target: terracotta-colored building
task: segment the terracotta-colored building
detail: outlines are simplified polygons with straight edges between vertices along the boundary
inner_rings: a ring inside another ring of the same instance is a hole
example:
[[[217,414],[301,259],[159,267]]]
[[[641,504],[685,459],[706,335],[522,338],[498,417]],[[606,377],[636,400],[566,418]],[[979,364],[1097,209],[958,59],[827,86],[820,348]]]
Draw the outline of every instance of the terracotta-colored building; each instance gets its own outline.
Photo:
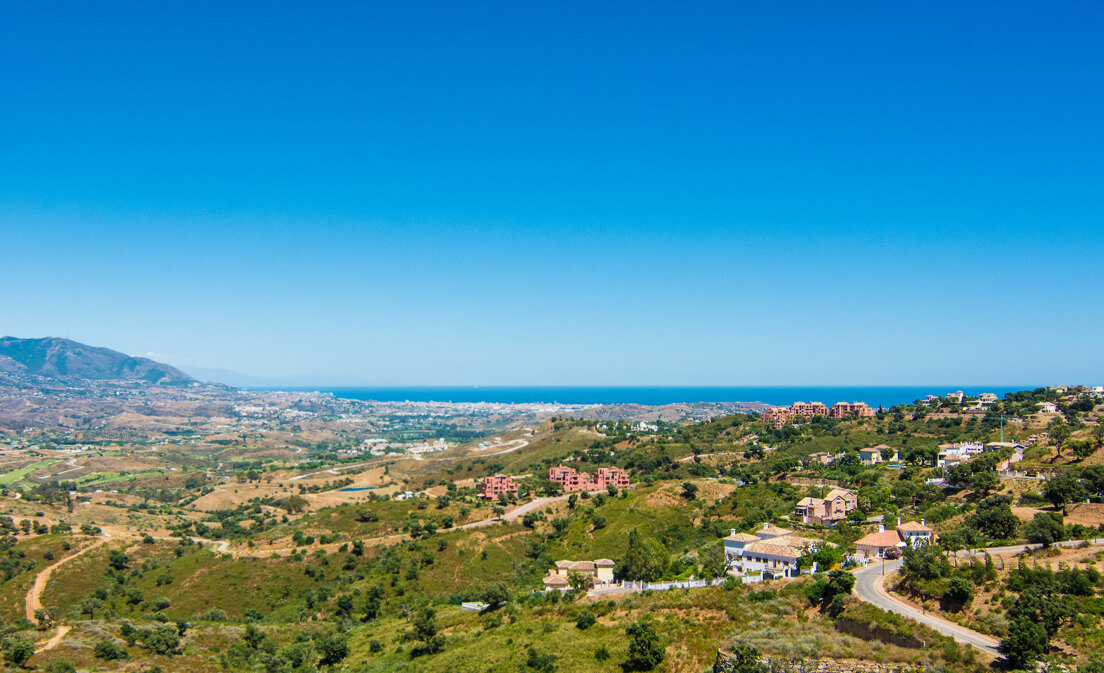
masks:
[[[629,475],[624,469],[613,467],[599,468],[595,476],[561,465],[549,468],[548,477],[550,481],[560,484],[565,492],[591,491],[605,489],[611,484],[619,488],[627,487],[629,483]]]
[[[799,401],[788,407],[772,407],[763,412],[760,419],[765,425],[776,428],[780,428],[792,422],[820,417],[844,418],[849,416],[866,417],[872,417],[876,412],[863,402],[855,402],[851,403],[841,402],[834,405],[830,409],[821,402],[813,402],[807,403]]]
[[[511,477],[504,475],[496,475],[484,477],[480,484],[479,491],[479,497],[487,499],[497,499],[500,494],[511,494],[516,496],[518,492],[518,486]]]
[[[629,486],[629,476],[626,470],[615,467],[605,467],[597,469],[596,480],[599,484],[599,487],[612,485],[618,488],[624,488]]]
[[[828,415],[833,418],[845,418],[849,416],[853,416],[861,418],[875,416],[875,411],[864,402],[854,402],[850,403],[844,402],[839,402],[833,405]]]

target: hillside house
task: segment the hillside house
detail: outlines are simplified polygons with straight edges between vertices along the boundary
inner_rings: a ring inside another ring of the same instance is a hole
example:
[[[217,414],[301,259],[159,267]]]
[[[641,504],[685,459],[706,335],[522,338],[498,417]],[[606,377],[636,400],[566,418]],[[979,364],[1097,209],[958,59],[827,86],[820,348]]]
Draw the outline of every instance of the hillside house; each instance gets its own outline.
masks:
[[[897,531],[902,540],[909,546],[914,547],[926,546],[932,543],[934,538],[934,531],[930,528],[926,526],[923,519],[919,522],[908,522],[901,524],[898,518],[898,524]]]
[[[1057,413],[1058,409],[1056,404],[1052,402],[1040,402],[1035,406],[1039,407],[1039,413],[1050,414]]]
[[[864,448],[859,451],[859,455],[861,462],[865,465],[875,465],[882,462],[881,452],[879,448]]]
[[[799,501],[795,508],[795,513],[804,523],[818,525],[832,525],[839,521],[846,519],[850,512],[857,509],[857,496],[854,492],[844,489],[833,489],[822,499],[807,497]]]
[[[547,590],[566,590],[570,588],[569,578],[573,575],[577,575],[587,578],[590,586],[614,583],[613,571],[616,563],[609,559],[599,559],[595,561],[575,561],[565,560],[557,561],[542,582]]]
[[[790,577],[798,575],[797,559],[814,552],[822,541],[793,535],[792,531],[765,524],[763,529],[758,530],[755,535],[734,532],[724,539],[726,561],[731,571],[743,574],[763,574],[764,578]]]
[[[879,532],[871,533],[858,540],[855,544],[857,552],[870,558],[882,557],[889,548],[918,547],[934,543],[938,539],[932,529],[927,527],[922,520],[920,523],[910,522],[898,525],[897,530],[885,530],[884,525],[879,525]]]

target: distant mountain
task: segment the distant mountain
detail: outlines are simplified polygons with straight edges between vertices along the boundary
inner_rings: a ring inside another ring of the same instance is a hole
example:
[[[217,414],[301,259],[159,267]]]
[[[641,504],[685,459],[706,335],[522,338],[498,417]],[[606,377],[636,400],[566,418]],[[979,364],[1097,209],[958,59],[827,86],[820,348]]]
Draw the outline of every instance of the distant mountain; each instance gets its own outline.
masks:
[[[129,356],[110,349],[91,346],[60,338],[23,339],[3,336],[0,340],[0,374],[15,379],[27,376],[77,380],[138,380],[161,384],[181,384],[194,382],[193,378],[173,367],[146,358]]]
[[[252,388],[278,388],[282,387],[297,388],[319,388],[356,387],[359,382],[355,379],[344,379],[322,374],[287,375],[275,377],[261,377],[225,369],[186,366],[181,369],[199,381],[224,384],[231,387]]]

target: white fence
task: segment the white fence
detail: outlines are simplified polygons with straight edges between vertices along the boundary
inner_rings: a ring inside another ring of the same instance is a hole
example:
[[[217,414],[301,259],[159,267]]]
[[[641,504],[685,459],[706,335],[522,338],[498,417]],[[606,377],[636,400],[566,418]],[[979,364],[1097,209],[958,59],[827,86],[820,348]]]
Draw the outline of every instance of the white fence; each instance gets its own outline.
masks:
[[[710,581],[702,579],[696,580],[677,581],[652,583],[642,582],[625,581],[617,583],[621,588],[630,589],[637,589],[643,591],[659,591],[675,589],[680,589],[701,588],[709,586],[716,586],[723,585],[727,578],[718,578]]]

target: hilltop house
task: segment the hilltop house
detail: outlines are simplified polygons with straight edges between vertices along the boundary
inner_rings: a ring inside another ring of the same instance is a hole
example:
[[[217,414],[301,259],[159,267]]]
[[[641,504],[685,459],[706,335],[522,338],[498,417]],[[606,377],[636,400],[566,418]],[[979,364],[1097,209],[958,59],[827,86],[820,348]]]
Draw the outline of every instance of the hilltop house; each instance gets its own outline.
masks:
[[[846,519],[848,514],[857,508],[857,496],[854,492],[844,489],[833,489],[822,499],[807,497],[799,501],[795,508],[795,513],[804,523],[819,525],[832,525],[838,521]]]

